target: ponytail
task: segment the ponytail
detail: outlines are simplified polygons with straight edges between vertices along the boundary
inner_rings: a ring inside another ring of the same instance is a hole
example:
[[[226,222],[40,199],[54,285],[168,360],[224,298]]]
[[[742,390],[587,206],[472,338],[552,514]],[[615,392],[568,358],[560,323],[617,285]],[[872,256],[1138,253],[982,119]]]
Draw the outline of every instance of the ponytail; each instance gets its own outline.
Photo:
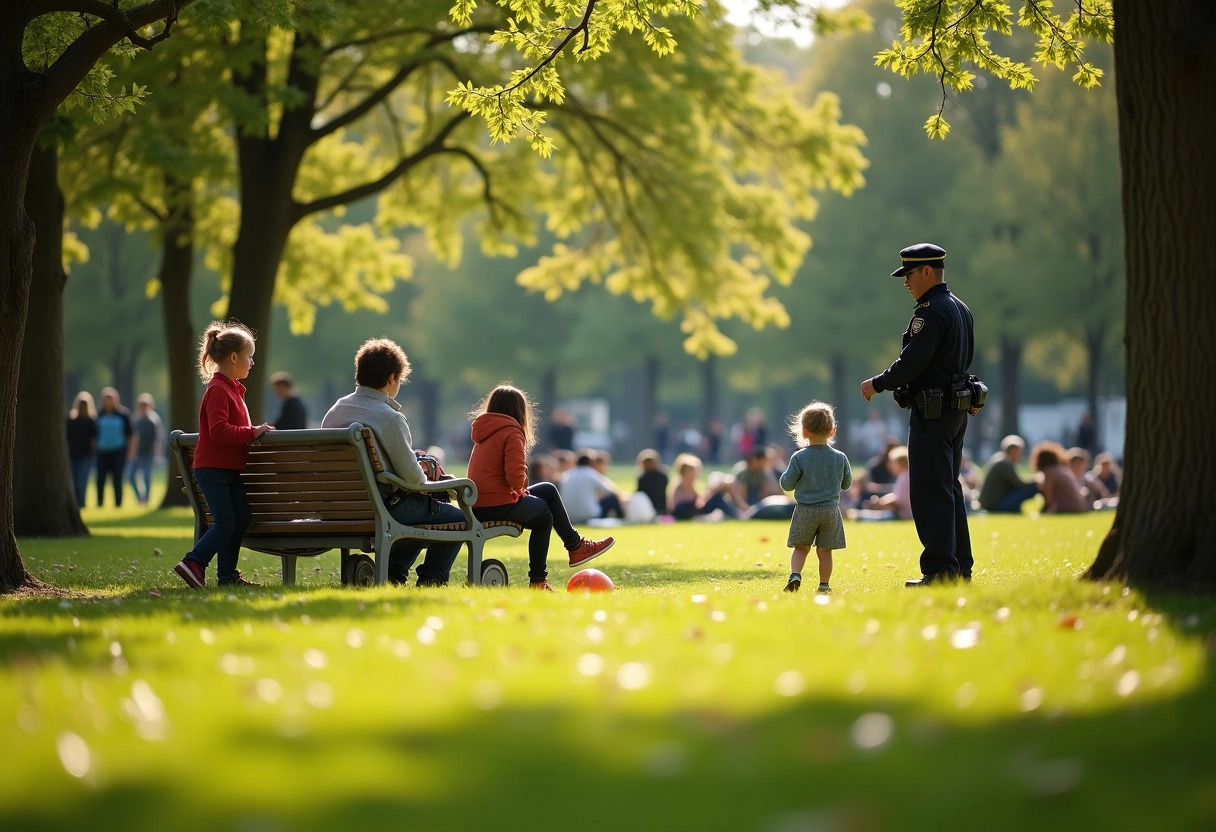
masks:
[[[237,353],[254,343],[254,335],[250,329],[236,320],[225,322],[213,321],[206,328],[200,340],[198,366],[200,376],[204,382],[209,382],[222,361],[230,355]]]

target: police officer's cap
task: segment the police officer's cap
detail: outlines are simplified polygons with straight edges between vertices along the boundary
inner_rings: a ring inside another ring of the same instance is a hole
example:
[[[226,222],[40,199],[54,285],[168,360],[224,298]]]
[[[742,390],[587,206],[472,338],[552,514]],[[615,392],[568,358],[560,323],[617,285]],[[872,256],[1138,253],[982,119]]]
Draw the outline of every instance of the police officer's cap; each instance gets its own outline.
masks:
[[[930,266],[934,268],[945,268],[946,250],[932,243],[919,243],[900,250],[901,266],[890,274],[895,277],[901,277],[916,268],[923,266]]]

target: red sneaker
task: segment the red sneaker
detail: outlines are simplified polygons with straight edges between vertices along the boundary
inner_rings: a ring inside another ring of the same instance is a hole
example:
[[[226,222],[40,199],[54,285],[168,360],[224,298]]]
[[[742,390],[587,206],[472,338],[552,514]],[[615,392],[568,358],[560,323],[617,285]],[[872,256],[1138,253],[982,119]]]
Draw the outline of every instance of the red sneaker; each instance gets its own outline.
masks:
[[[191,588],[202,589],[206,588],[205,573],[205,567],[201,564],[195,561],[184,559],[174,567],[174,572],[186,582]]]
[[[552,586],[546,581],[542,580],[543,581],[534,581],[530,582],[530,589],[546,592],[555,592]]]
[[[571,568],[577,567],[597,557],[610,548],[615,543],[614,538],[608,537],[600,541],[593,541],[583,537],[575,548],[569,550],[569,564]]]

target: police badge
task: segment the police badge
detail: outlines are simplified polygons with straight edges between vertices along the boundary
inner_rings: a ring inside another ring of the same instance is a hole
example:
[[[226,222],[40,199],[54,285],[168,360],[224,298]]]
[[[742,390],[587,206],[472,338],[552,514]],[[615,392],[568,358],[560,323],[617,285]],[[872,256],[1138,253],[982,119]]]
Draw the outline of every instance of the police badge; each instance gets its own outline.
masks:
[[[910,328],[912,334],[916,334],[921,331],[925,323],[924,319],[918,317],[914,317],[911,323]]]

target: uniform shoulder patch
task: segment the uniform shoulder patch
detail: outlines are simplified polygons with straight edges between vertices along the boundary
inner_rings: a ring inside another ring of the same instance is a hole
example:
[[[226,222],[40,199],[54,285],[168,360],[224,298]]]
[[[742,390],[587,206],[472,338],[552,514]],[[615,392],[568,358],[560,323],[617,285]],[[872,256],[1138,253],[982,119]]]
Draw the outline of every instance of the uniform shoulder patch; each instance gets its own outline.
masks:
[[[923,328],[925,322],[923,318],[915,317],[911,320],[910,330],[912,334],[918,334]]]

